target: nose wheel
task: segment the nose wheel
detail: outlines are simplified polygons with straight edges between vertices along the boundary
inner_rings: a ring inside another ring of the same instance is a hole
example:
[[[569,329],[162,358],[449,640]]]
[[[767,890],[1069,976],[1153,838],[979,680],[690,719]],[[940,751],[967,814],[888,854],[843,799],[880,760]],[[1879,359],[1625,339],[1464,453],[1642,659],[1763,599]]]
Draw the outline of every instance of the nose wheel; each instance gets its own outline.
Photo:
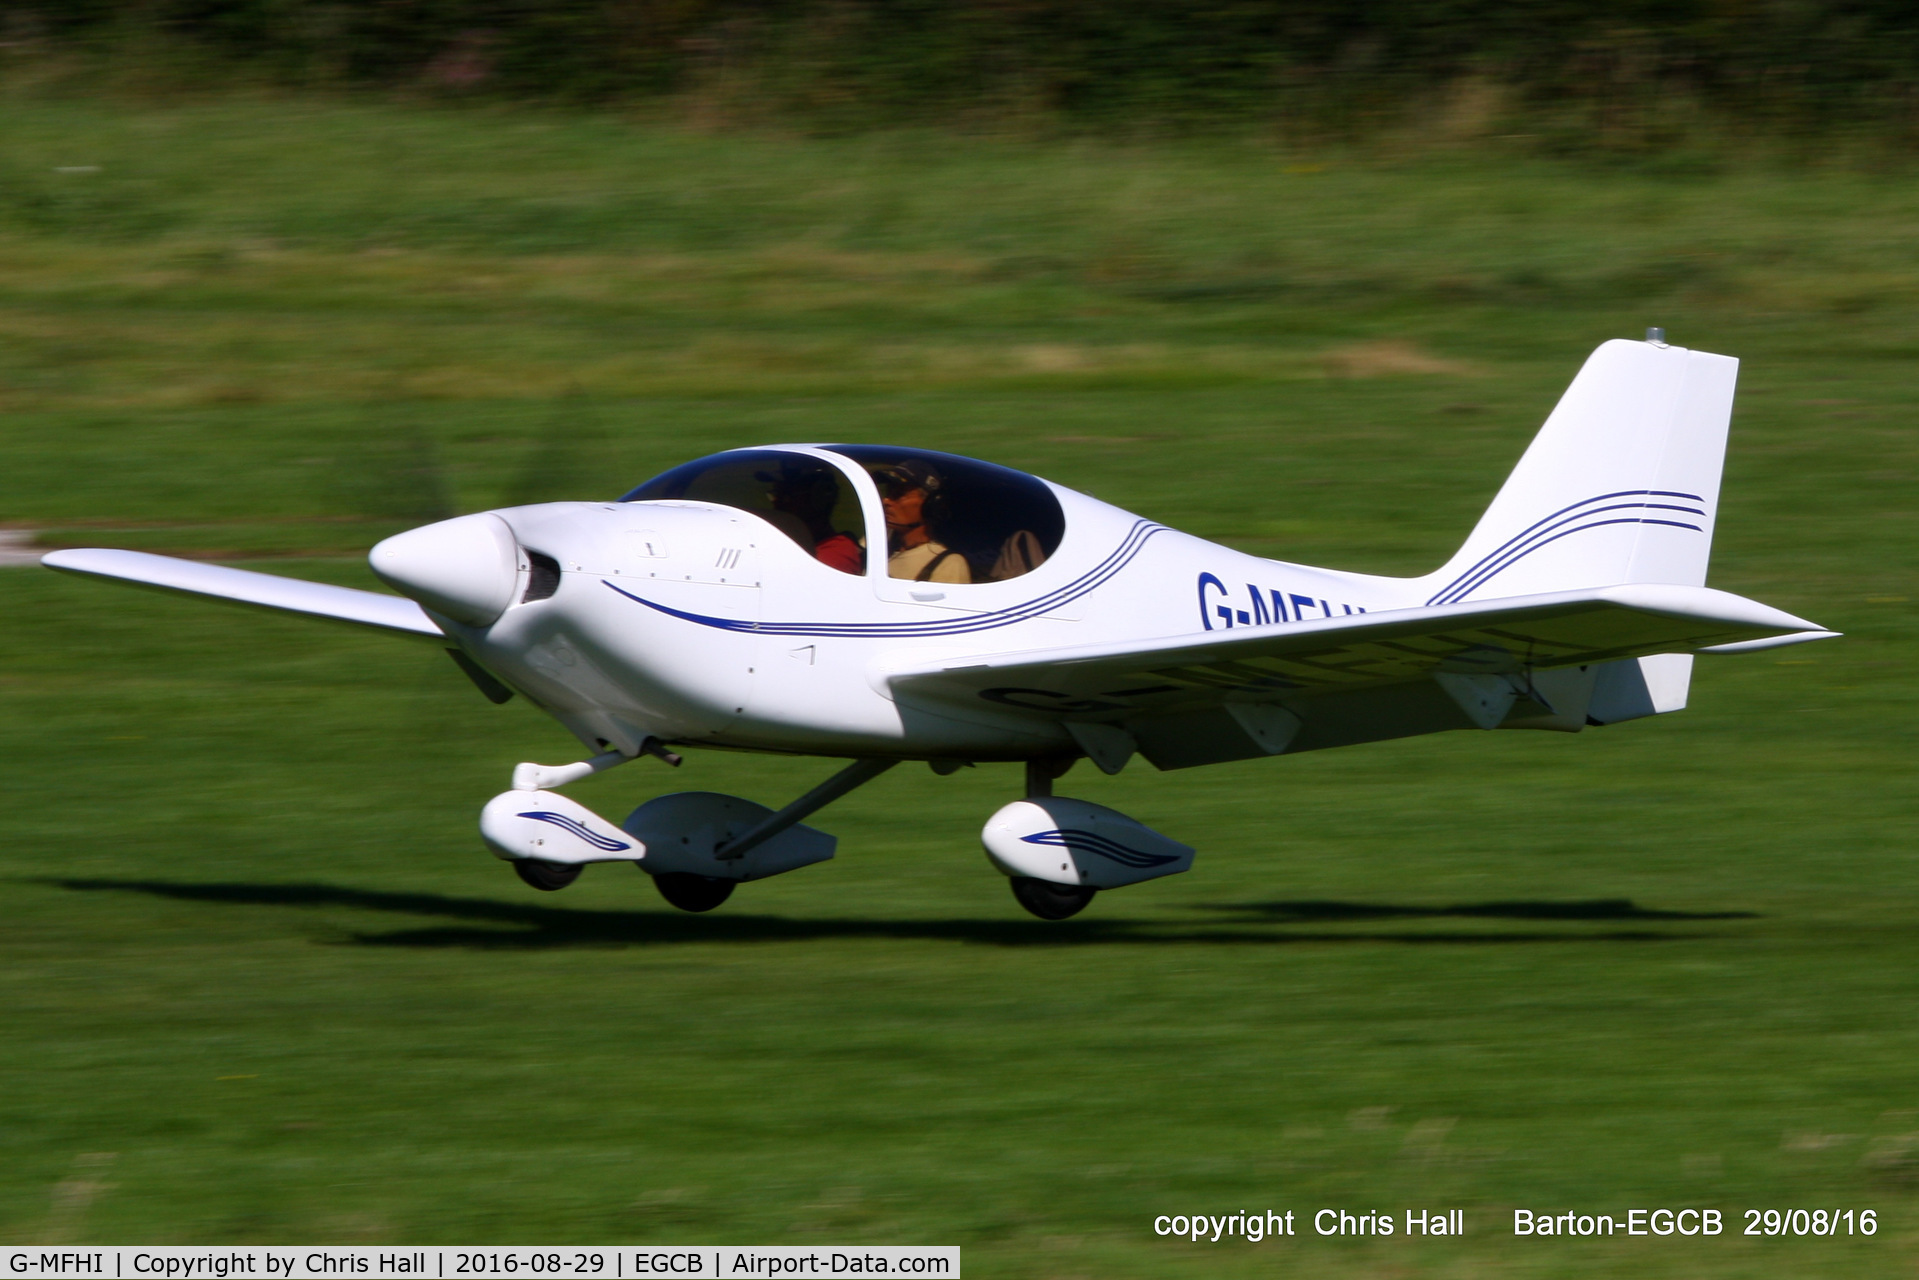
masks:
[[[560,890],[570,885],[579,878],[584,868],[577,864],[566,864],[534,859],[515,859],[511,864],[518,877],[526,884],[534,889],[548,892]]]
[[[1089,886],[1072,886],[1027,877],[1014,876],[1008,879],[1013,895],[1024,909],[1038,918],[1051,921],[1066,919],[1077,914],[1091,902],[1098,890]]]

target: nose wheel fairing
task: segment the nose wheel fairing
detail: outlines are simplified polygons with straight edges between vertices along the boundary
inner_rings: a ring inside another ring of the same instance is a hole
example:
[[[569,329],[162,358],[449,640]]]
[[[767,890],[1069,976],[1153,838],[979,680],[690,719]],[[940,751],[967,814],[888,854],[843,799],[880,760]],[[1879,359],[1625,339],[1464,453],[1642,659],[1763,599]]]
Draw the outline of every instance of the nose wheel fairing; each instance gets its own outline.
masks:
[[[601,861],[639,861],[647,850],[623,830],[578,802],[552,791],[514,789],[498,795],[483,808],[480,823],[481,836],[494,855],[511,862],[531,861],[575,867]]]
[[[773,810],[742,798],[709,792],[683,792],[659,797],[636,808],[619,827],[575,801],[551,791],[512,790],[495,797],[481,812],[481,834],[493,854],[514,863],[576,868],[595,862],[631,861],[650,874],[689,874],[732,881],[759,880],[832,858],[837,842],[834,836],[798,823],[790,825],[730,858],[727,847],[774,816]]]

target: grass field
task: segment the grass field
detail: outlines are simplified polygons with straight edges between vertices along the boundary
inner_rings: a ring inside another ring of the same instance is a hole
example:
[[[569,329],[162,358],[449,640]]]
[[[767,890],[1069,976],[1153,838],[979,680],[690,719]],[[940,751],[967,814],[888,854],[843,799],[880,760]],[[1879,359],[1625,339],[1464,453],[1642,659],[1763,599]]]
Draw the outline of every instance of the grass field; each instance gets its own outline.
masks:
[[[1746,160],[1676,172],[1583,169],[1491,153],[1300,155],[1229,142],[1131,146],[906,135],[844,140],[703,136],[619,120],[260,98],[162,107],[15,96],[0,102],[0,515],[42,541],[269,560],[274,570],[366,586],[363,549],[405,524],[509,501],[613,495],[687,456],[767,440],[888,440],[990,457],[1256,553],[1377,572],[1424,572],[1452,550],[1591,346],[1644,328],[1745,360],[1711,582],[1848,632],[1844,641],[1700,664],[1687,713],[1580,735],[1460,734],[1177,774],[1071,775],[1065,792],[1117,805],[1201,849],[1192,874],[1114,894],[1063,926],[1027,920],[978,851],[977,825],[1015,790],[1014,770],[896,771],[822,816],[840,858],[745,890],[712,917],[678,915],[626,868],[598,868],[561,896],[534,895],[480,848],[474,820],[516,761],[571,759],[571,739],[520,703],[492,708],[440,656],[353,633],[120,591],[31,569],[0,569],[0,736],[9,784],[0,883],[0,1237],[9,1242],[957,1242],[974,1277],[1911,1274],[1919,1254],[1919,861],[1914,855],[1919,294],[1919,182],[1913,173]],[[1463,1239],[1182,1244],[1153,1236],[1154,1214],[1465,1207]],[[779,804],[824,773],[824,763],[698,753],[671,779],[644,763],[575,788],[609,814],[665,789],[720,789]],[[1730,1227],[1718,1240],[1515,1241],[1511,1209],[1603,1211],[1718,1206]],[[1874,1208],[1884,1224],[1873,1239],[1746,1239],[1742,1209]]]

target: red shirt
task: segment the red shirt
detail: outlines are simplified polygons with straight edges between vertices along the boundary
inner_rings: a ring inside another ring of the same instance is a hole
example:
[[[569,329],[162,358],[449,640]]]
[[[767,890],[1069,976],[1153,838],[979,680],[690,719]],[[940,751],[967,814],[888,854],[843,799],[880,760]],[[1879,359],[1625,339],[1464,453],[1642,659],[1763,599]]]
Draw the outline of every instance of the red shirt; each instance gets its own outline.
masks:
[[[861,574],[864,569],[864,551],[850,535],[839,533],[819,542],[813,551],[817,560],[839,571],[851,574]]]

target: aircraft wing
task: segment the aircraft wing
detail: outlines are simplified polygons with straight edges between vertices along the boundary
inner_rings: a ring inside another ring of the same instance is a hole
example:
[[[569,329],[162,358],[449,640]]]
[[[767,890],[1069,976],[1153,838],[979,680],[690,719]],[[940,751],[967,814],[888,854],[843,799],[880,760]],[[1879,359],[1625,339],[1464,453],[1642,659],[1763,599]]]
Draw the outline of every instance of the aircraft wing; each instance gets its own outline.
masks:
[[[1111,643],[973,657],[894,672],[889,683],[897,699],[979,704],[980,700],[1054,720],[1135,724],[1138,718],[1175,715],[1264,703],[1290,704],[1416,683],[1434,693],[1451,681],[1454,699],[1470,693],[1455,680],[1606,663],[1658,654],[1690,653],[1728,646],[1755,648],[1836,634],[1769,606],[1711,588],[1636,584],[1214,631],[1129,643]]]
[[[447,638],[415,602],[401,597],[147,553],[123,550],[86,548],[54,551],[41,559],[45,566],[63,572],[118,581],[146,588],[330,620],[391,633],[445,643]]]

